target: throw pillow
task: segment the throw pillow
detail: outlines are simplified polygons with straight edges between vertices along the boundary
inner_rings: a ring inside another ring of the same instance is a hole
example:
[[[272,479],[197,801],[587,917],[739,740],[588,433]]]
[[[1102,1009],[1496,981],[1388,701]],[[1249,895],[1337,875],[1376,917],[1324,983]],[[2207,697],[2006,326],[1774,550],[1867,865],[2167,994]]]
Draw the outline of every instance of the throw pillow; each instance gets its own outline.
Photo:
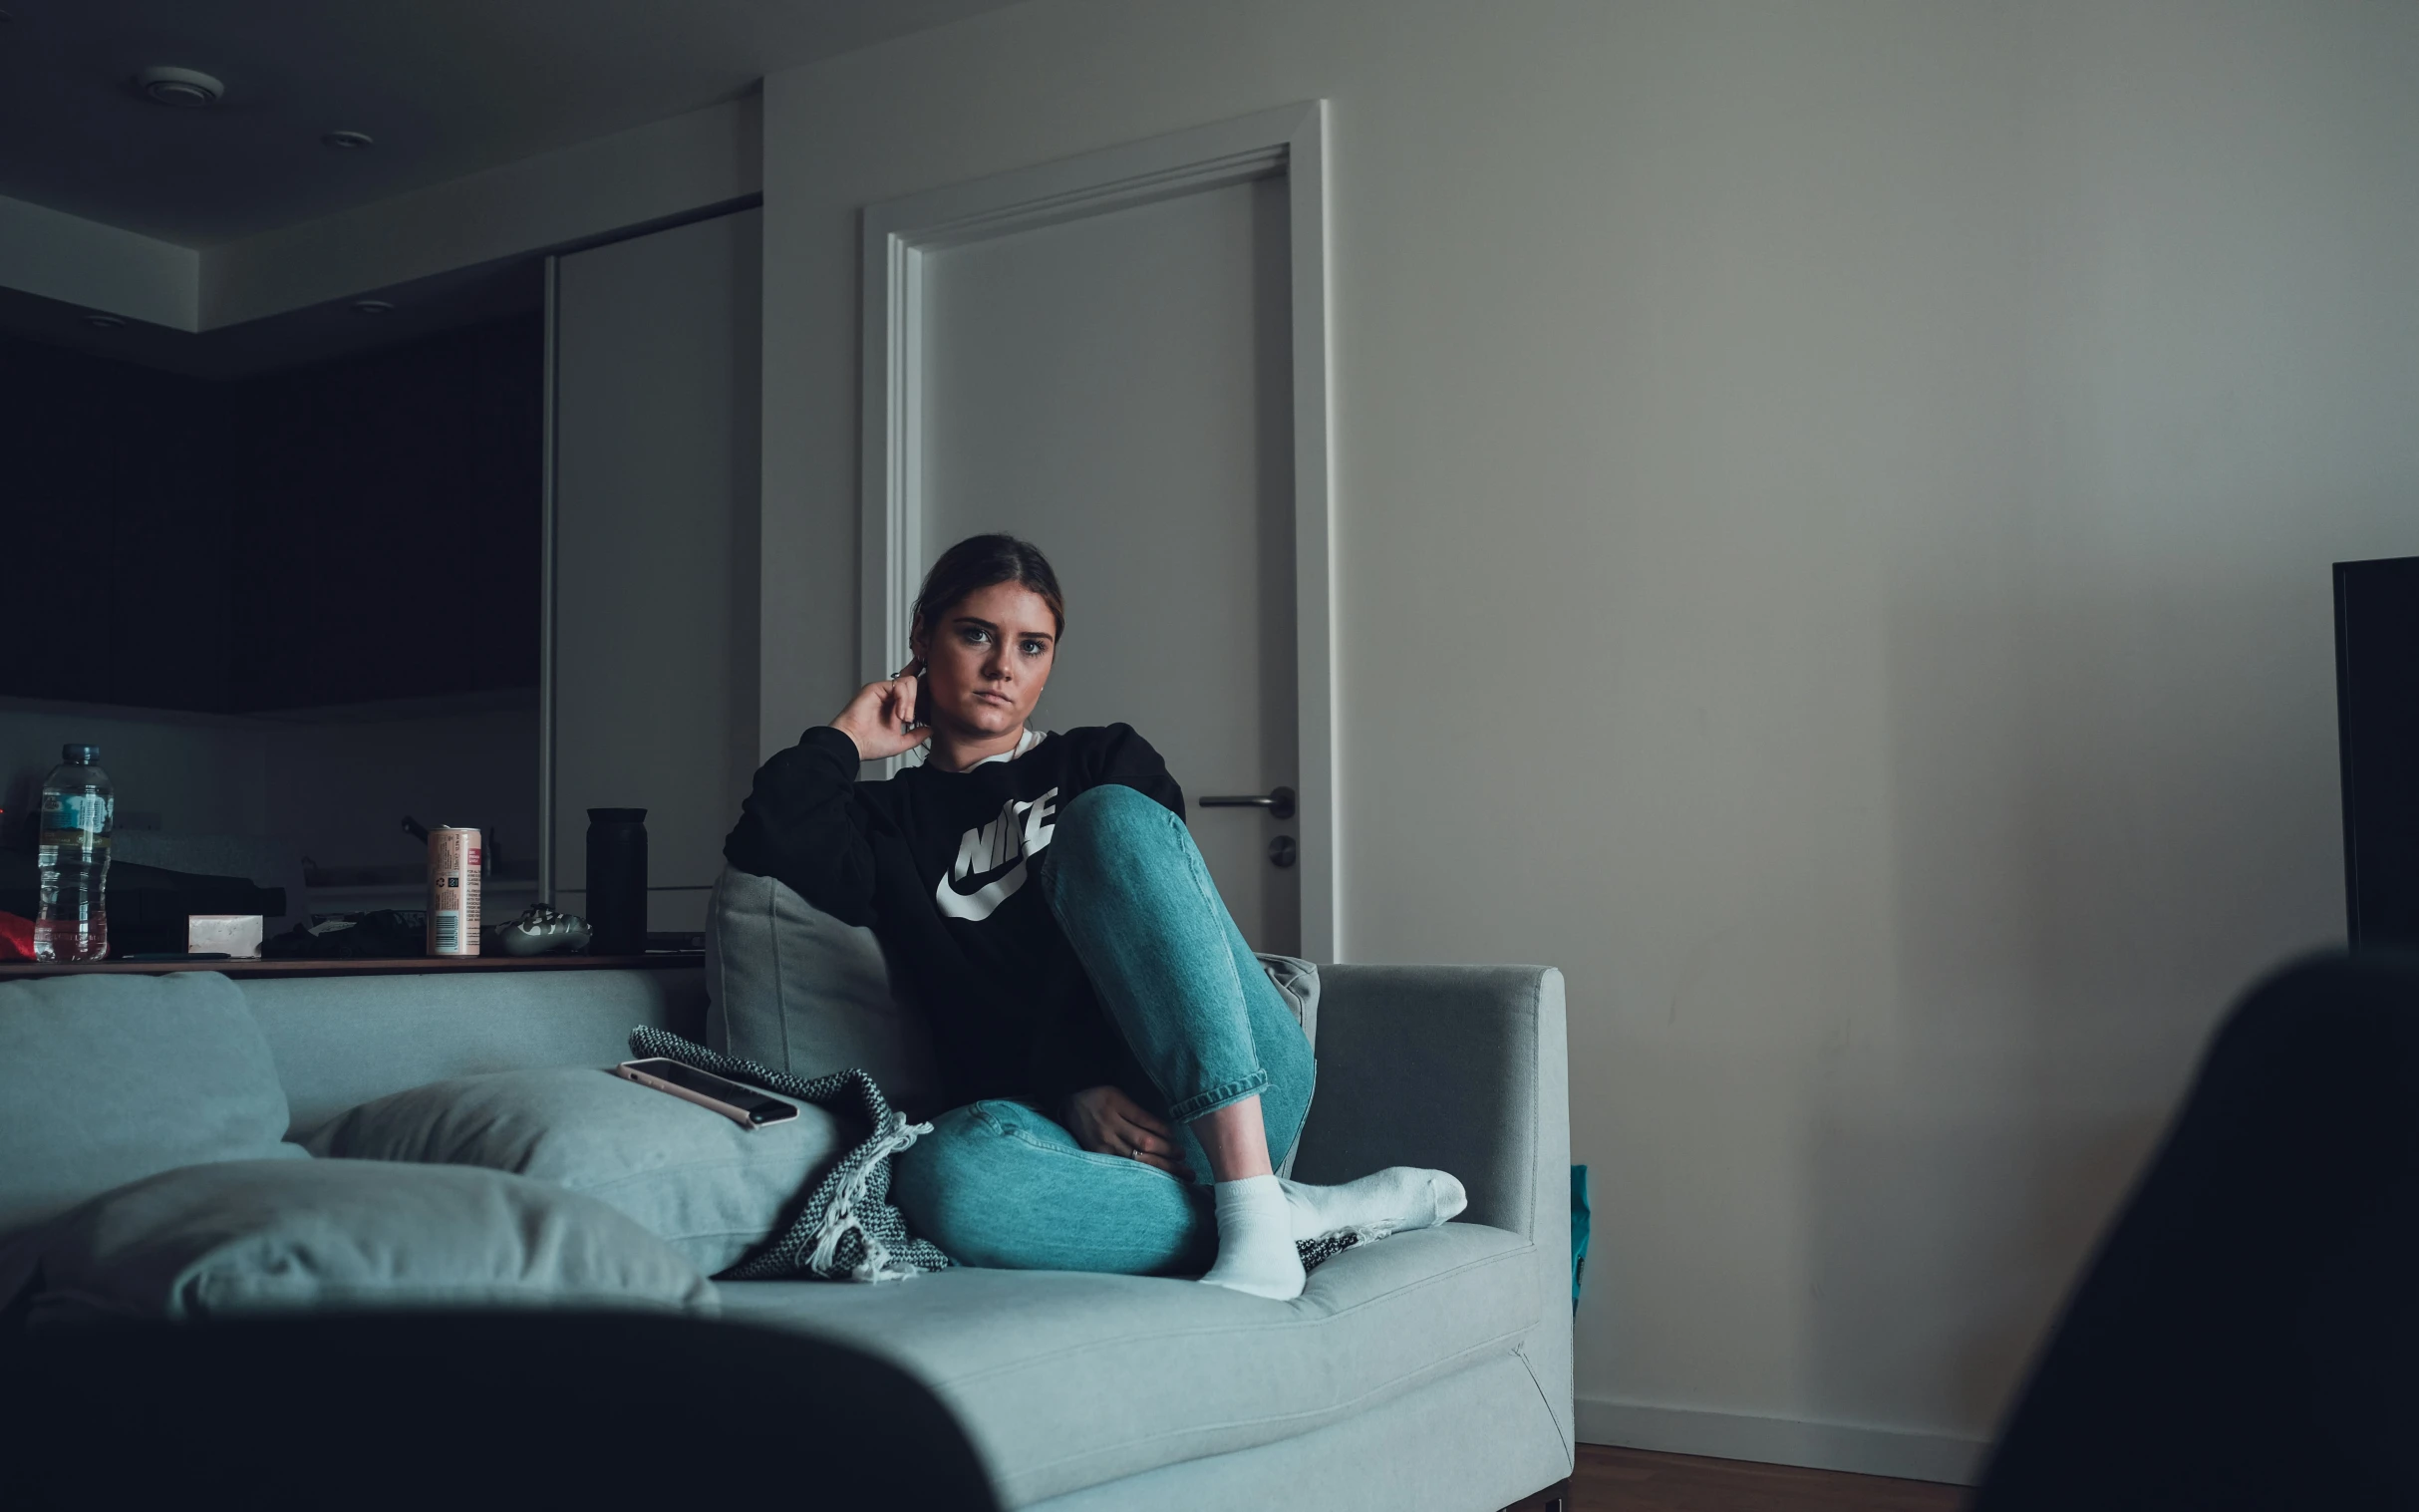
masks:
[[[807,1079],[850,1067],[866,1070],[894,1105],[919,1118],[939,1111],[940,1082],[926,1019],[905,998],[871,929],[844,924],[777,880],[726,867],[709,902],[706,936],[709,1048]]]
[[[801,1103],[797,1117],[752,1130],[699,1105],[593,1067],[549,1067],[459,1077],[392,1094],[353,1108],[310,1136],[311,1153],[328,1157],[479,1166],[539,1179],[610,1204],[710,1274],[728,1269],[786,1225],[821,1176],[861,1135],[824,1108]]]
[[[26,1230],[100,1193],[162,1170],[204,1162],[271,1158],[302,1153],[284,1143],[289,1108],[271,1054],[238,987],[216,972],[154,976],[115,974],[40,979],[0,984],[0,1235]]]
[[[40,1239],[41,1283],[27,1318],[33,1327],[113,1317],[199,1320],[313,1310],[492,1307],[715,1309],[715,1290],[692,1264],[627,1218],[598,1201],[508,1173],[467,1168],[333,1160],[223,1161],[162,1172],[109,1192],[61,1217]]]
[[[1263,952],[1257,954],[1257,959],[1300,1026],[1315,1055],[1317,1044],[1317,1023],[1321,985],[1317,966],[1306,959]],[[1297,1137],[1275,1172],[1282,1178],[1291,1179],[1302,1142]]]

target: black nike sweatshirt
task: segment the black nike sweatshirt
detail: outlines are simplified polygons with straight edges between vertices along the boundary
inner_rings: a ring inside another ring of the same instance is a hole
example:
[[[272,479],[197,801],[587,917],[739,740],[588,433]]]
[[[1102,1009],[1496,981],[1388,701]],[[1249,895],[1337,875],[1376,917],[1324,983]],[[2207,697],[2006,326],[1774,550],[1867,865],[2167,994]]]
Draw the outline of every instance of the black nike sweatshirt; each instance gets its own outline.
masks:
[[[1158,754],[1131,727],[1122,724],[1050,734],[1024,756],[955,772],[914,765],[883,781],[859,781],[855,743],[838,730],[819,726],[760,766],[724,854],[732,866],[784,882],[811,904],[851,924],[869,926],[912,975],[911,987],[932,1025],[941,1073],[952,1107],[987,1097],[1035,1098],[1047,1108],[1068,1092],[1117,1080],[1124,1046],[1033,878],[1030,865],[1050,844],[1058,814],[1080,792],[1108,782],[1136,788],[1183,817],[1185,799]]]

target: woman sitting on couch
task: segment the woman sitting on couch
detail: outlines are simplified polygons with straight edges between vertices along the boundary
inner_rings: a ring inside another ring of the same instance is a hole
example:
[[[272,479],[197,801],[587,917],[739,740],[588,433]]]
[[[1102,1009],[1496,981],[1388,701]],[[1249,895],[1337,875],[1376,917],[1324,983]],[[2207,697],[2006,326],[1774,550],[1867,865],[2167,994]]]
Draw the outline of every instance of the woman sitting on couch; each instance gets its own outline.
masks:
[[[1038,548],[1006,535],[980,535],[955,544],[930,570],[914,609],[911,664],[893,679],[865,685],[836,717],[763,764],[725,852],[734,868],[782,881],[818,909],[873,930],[908,971],[929,1014],[951,1111],[894,1162],[892,1197],[917,1231],[968,1265],[1150,1274],[1208,1269],[1203,1281],[1282,1301],[1306,1285],[1295,1243],[1351,1229],[1397,1231],[1445,1222],[1466,1204],[1460,1183],[1443,1172],[1394,1167],[1338,1187],[1285,1182],[1274,1174],[1302,1129],[1316,1068],[1300,1027],[1229,916],[1185,827],[1183,795],[1156,752],[1126,724],[1043,734],[1027,725],[1053,669],[1065,614],[1056,575]],[[923,749],[924,760],[883,781],[857,781],[858,764]]]

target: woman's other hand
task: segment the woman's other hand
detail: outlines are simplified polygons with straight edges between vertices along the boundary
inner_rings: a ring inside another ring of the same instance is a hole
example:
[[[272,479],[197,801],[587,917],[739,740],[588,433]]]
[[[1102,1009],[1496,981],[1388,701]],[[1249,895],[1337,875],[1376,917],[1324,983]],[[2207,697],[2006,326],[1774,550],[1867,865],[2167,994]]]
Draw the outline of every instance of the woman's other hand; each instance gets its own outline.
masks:
[[[1144,1109],[1116,1085],[1099,1085],[1069,1095],[1065,1123],[1080,1146],[1088,1151],[1137,1160],[1181,1177],[1188,1175],[1179,1160],[1168,1125]]]
[[[865,684],[830,725],[853,740],[861,760],[874,760],[896,756],[921,746],[930,739],[930,728],[912,727],[918,696],[917,664],[912,663],[892,679]]]

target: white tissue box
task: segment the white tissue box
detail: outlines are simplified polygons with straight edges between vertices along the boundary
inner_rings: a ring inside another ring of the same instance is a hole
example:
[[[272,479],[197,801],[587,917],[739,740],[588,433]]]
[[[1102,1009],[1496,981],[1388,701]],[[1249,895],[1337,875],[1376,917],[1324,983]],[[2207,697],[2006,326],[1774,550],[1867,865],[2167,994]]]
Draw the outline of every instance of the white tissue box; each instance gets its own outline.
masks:
[[[264,918],[260,915],[188,915],[188,940],[186,948],[189,953],[223,953],[233,958],[248,959],[259,957],[264,929]]]

